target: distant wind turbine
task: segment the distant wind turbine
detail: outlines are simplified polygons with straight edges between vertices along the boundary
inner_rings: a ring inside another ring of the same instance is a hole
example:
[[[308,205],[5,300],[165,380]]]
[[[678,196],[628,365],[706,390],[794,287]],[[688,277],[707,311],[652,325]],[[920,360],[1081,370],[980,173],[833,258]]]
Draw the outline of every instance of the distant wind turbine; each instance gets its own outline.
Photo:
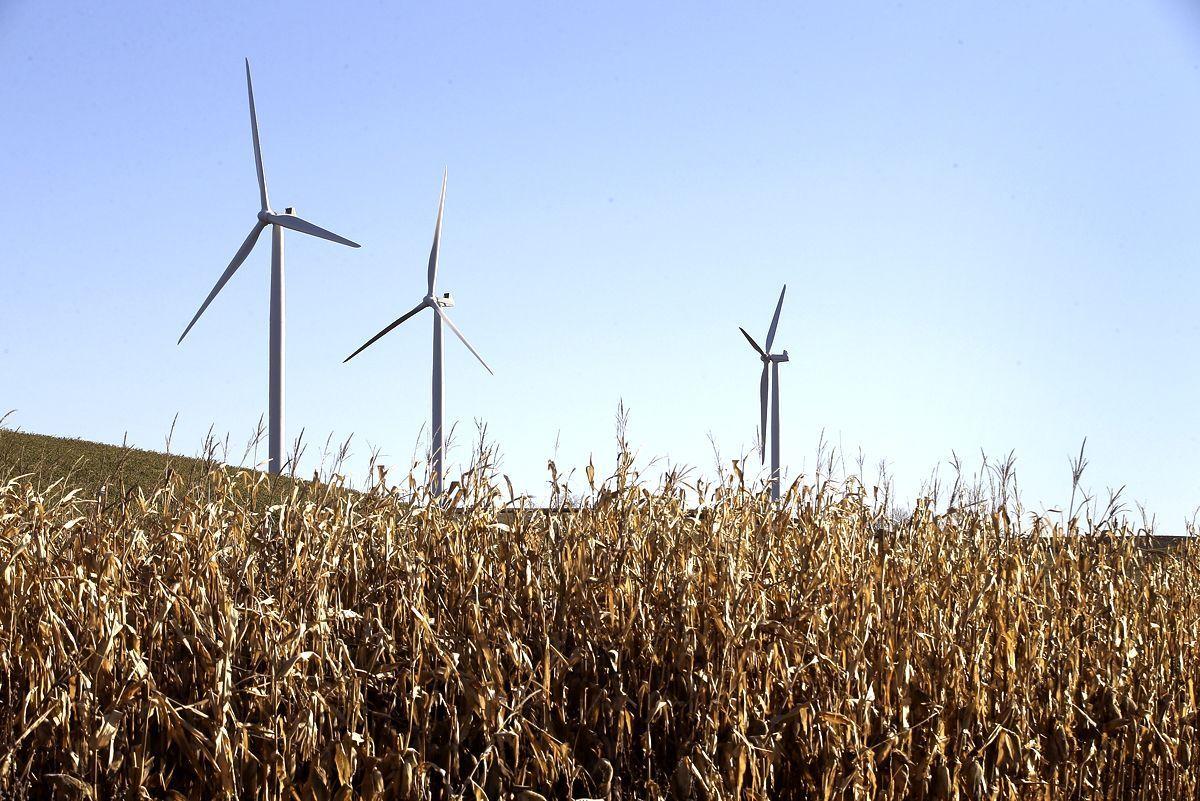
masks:
[[[269,224],[272,228],[269,355],[269,456],[268,469],[271,474],[280,474],[283,463],[282,455],[284,430],[284,265],[283,227],[356,248],[358,244],[295,216],[293,208],[286,208],[284,214],[277,214],[270,208],[264,171],[249,62],[246,58],[246,75],[254,150],[261,205],[255,225],[178,340],[180,344],[213,300],[249,255],[263,231]]]
[[[767,436],[768,392],[770,387],[771,427],[770,437],[771,445],[771,500],[778,500],[780,495],[780,414],[779,391],[779,364],[789,361],[788,353],[785,349],[780,355],[771,353],[787,286],[783,286],[766,338],[765,349],[758,344],[744,328],[738,328],[760,357],[763,364],[760,383],[760,457],[765,463],[765,451]]]
[[[443,420],[444,416],[444,389],[443,368],[444,352],[442,330],[444,322],[491,375],[492,370],[449,317],[445,310],[455,304],[449,291],[438,297],[435,291],[446,186],[446,178],[444,174],[433,241],[428,262],[427,293],[416,306],[387,326],[345,359],[344,363],[349,361],[391,331],[427,307],[433,311],[432,407],[432,491],[435,497],[442,493],[445,461]]]

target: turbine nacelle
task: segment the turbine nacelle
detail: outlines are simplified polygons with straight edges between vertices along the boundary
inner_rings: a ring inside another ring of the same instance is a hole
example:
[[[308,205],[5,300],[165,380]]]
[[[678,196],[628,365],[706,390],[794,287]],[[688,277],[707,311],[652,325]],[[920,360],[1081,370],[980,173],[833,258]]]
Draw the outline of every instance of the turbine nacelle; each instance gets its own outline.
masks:
[[[258,220],[265,224],[271,224],[274,217],[280,216],[275,213],[272,209],[268,208],[259,211],[257,215]],[[289,216],[296,216],[295,207],[287,207],[282,214]]]
[[[451,293],[447,292],[440,295],[441,296],[427,295],[423,297],[417,308],[424,308],[426,307],[436,309],[452,308],[455,304]]]

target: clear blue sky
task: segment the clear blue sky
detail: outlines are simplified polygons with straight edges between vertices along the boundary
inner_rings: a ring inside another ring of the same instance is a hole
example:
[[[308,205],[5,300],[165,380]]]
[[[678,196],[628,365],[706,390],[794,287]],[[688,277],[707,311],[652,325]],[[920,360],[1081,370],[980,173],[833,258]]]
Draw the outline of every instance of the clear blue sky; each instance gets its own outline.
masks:
[[[298,236],[288,237],[288,429],[314,442],[354,434],[358,467],[373,444],[390,463],[406,463],[429,410],[429,322],[409,323],[345,367],[341,358],[420,298],[442,167],[450,171],[440,285],[456,294],[455,319],[498,371],[490,378],[455,341],[448,341],[447,417],[464,422],[485,418],[518,487],[539,491],[557,439],[559,463],[613,465],[613,413],[621,397],[632,410],[630,436],[642,455],[713,469],[709,432],[729,458],[754,441],[758,364],[735,327],[763,335],[780,284],[790,285],[778,342],[793,355],[783,372],[784,458],[791,471],[811,471],[818,435],[889,464],[907,493],[954,449],[976,466],[979,452],[1015,452],[1027,504],[1060,505],[1068,494],[1067,458],[1089,437],[1091,488],[1124,484],[1174,530],[1200,501],[1196,253],[1200,252],[1200,17],[1181,2],[810,4],[759,5],[571,4],[85,4],[0,0],[0,402],[20,429],[159,447],[177,411],[176,449],[196,451],[209,425],[243,444],[266,405],[267,238],[180,347],[176,338],[245,235],[258,209],[241,58],[252,58],[271,200],[363,243],[358,252]]]

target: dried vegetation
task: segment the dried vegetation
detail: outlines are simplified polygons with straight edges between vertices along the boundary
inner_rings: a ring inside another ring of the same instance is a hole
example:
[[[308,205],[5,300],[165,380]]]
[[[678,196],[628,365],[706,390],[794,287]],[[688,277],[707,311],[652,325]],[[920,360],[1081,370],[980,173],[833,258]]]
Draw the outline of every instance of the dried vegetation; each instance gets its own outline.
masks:
[[[743,487],[736,475],[695,495],[670,478],[654,491],[641,486],[626,465],[571,508],[524,508],[476,473],[443,509],[379,488],[364,494],[297,486],[288,500],[262,511],[252,474],[215,472],[203,481],[95,500],[13,479],[0,489],[0,793],[21,797],[318,799],[443,798],[962,798],[1200,798],[1200,647],[1200,553],[1190,544],[1166,554],[1148,554],[1129,531],[1109,522],[1067,538],[1036,518],[1018,535],[1006,509],[977,503],[938,512],[927,502],[896,522],[858,485],[794,487],[781,509]]]

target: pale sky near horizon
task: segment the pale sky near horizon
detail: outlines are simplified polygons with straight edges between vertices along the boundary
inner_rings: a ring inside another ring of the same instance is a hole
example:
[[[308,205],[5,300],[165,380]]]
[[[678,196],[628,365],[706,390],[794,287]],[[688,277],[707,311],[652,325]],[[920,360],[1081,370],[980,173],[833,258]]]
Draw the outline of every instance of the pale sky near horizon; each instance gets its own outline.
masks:
[[[563,466],[613,466],[615,408],[623,397],[640,458],[714,469],[710,434],[728,461],[755,441],[758,363],[736,326],[762,337],[781,283],[790,286],[777,341],[793,358],[782,370],[784,461],[791,473],[811,473],[819,438],[888,465],[906,496],[955,450],[975,470],[981,450],[996,458],[1013,450],[1026,506],[1058,508],[1069,496],[1068,459],[1088,437],[1088,487],[1123,486],[1173,532],[1200,503],[1196,354],[1200,180],[1200,16],[1185,2],[1114,3],[562,4],[93,4],[0,0],[0,413],[22,430],[160,448],[177,412],[174,449],[196,452],[210,426],[241,448],[266,408],[268,236],[179,347],[175,340],[252,225],[258,204],[241,59],[251,57],[271,200],[363,244],[360,250],[288,235],[288,438],[305,429],[312,459],[328,435],[355,438],[351,467],[364,467],[372,446],[391,464],[406,464],[429,413],[429,320],[412,320],[346,366],[341,359],[420,299],[442,168],[450,169],[439,288],[455,292],[454,319],[497,371],[490,378],[455,340],[447,340],[447,417],[461,424],[452,463],[466,458],[473,419],[485,419],[517,487],[541,493],[551,455]]]

